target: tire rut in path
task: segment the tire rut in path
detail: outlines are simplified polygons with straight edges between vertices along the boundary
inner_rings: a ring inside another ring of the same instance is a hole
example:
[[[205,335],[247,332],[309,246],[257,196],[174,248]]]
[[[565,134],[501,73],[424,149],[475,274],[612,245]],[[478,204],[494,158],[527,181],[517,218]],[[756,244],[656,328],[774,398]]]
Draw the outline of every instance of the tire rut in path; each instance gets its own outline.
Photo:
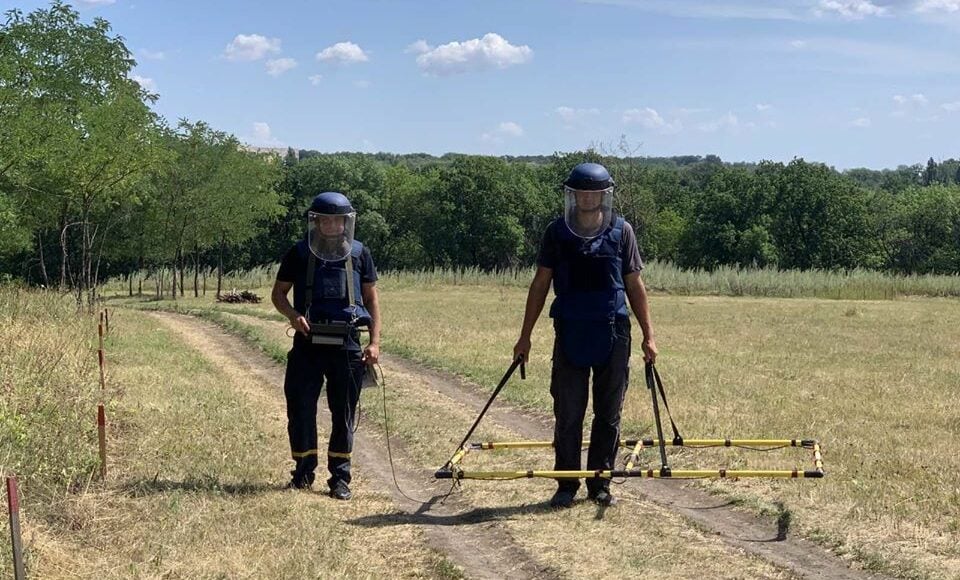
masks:
[[[514,540],[506,529],[494,522],[482,522],[470,516],[471,507],[460,498],[446,504],[436,501],[446,493],[431,479],[425,481],[424,470],[407,467],[411,464],[394,445],[394,464],[397,481],[403,489],[428,490],[433,496],[430,501],[420,505],[405,498],[393,484],[393,479],[386,452],[381,443],[359,430],[355,435],[355,454],[359,460],[357,470],[371,480],[379,491],[390,493],[399,506],[420,506],[416,509],[384,518],[384,525],[395,523],[408,523],[420,526],[424,531],[430,546],[441,552],[462,568],[468,577],[485,579],[518,578],[562,578],[563,574],[539,562]],[[232,367],[252,374],[276,388],[268,393],[274,404],[284,407],[282,391],[284,369],[265,355],[213,324],[188,316],[154,311],[154,317],[220,368]]]

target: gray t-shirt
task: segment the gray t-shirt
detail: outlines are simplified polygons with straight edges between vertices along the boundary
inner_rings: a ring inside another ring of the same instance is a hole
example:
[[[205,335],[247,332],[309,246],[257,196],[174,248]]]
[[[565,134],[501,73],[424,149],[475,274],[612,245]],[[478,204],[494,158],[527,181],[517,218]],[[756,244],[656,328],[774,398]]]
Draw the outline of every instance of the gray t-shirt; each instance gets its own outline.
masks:
[[[622,275],[624,276],[642,270],[644,266],[639,251],[636,236],[632,227],[628,222],[624,221],[621,243]],[[557,241],[557,229],[567,227],[562,218],[558,218],[547,227],[542,241],[537,259],[537,264],[543,267],[554,269],[559,259],[559,247]]]

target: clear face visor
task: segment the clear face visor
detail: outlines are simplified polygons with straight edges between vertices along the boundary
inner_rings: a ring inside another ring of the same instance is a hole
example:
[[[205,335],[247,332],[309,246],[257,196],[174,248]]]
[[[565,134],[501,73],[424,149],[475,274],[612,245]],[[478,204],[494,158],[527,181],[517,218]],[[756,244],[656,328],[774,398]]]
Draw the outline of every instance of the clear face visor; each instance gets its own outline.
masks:
[[[565,222],[572,233],[583,238],[591,238],[600,234],[610,225],[612,217],[613,187],[601,190],[578,190],[568,187],[564,187],[565,197]]]
[[[317,258],[326,261],[336,261],[345,259],[349,254],[353,244],[356,213],[352,212],[347,214],[327,214],[312,212],[307,212],[307,236],[310,249]]]

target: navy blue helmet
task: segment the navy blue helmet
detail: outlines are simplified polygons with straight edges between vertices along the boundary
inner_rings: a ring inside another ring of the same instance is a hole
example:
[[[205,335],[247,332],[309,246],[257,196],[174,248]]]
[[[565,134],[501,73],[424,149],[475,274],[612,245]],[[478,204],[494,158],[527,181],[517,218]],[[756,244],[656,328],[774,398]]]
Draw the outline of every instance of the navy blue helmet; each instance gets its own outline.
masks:
[[[354,212],[354,208],[348,198],[341,193],[329,191],[321,193],[314,198],[308,210],[310,212],[331,215],[346,215]]]
[[[607,169],[602,165],[594,163],[581,163],[573,168],[568,177],[563,183],[565,187],[573,190],[590,191],[606,190],[614,186],[614,181],[611,177]]]

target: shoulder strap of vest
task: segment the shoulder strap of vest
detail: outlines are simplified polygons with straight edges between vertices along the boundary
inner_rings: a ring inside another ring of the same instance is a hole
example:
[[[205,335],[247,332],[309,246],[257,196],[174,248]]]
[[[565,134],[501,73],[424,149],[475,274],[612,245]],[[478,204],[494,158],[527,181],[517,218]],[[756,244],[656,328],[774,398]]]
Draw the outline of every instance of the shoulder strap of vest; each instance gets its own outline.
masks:
[[[312,304],[316,262],[316,258],[312,251],[308,251],[308,261],[305,284],[305,311],[302,315],[309,318],[310,308]]]
[[[348,303],[351,308],[355,308],[356,304],[354,281],[353,254],[351,251],[351,254],[347,256],[345,265],[346,271],[346,281],[348,297]]]

